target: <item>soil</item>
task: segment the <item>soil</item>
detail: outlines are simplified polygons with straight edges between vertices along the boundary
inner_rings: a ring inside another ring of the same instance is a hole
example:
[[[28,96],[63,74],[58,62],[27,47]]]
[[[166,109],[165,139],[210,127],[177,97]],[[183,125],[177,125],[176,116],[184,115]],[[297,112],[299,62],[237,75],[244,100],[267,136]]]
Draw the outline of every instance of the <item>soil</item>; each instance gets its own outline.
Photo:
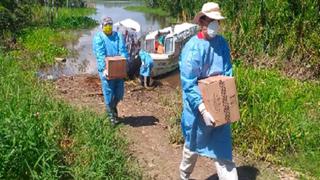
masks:
[[[122,123],[119,126],[120,132],[128,139],[130,152],[137,160],[140,167],[144,173],[144,179],[179,179],[179,165],[181,160],[182,150],[182,145],[170,144],[168,136],[168,124],[167,120],[172,112],[162,102],[163,95],[169,95],[175,92],[172,84],[164,81],[158,81],[157,86],[152,89],[148,89],[142,88],[137,80],[125,81],[125,93],[123,101],[118,105],[119,116]],[[77,107],[84,108],[89,108],[98,113],[105,113],[105,107],[101,90],[100,80],[97,76],[87,75],[78,75],[80,76],[62,77],[54,82],[56,88],[58,93],[58,97]],[[265,163],[249,161],[235,154],[234,159],[238,168],[239,179],[298,179],[296,174],[284,168],[276,168]],[[211,159],[200,157],[191,176],[192,179],[218,179],[214,165]]]

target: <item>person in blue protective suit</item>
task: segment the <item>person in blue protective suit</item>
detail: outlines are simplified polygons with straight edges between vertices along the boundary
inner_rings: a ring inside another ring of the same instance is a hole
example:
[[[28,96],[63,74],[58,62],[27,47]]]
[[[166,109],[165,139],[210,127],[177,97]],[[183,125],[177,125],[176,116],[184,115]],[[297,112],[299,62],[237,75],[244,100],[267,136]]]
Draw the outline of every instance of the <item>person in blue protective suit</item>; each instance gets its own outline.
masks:
[[[113,31],[112,26],[113,28],[113,22],[110,16],[102,19],[101,27],[102,31],[97,32],[94,37],[93,42],[93,51],[96,57],[99,76],[101,80],[102,91],[104,96],[105,106],[106,104],[106,110],[112,124],[114,125],[118,123],[117,116],[118,116],[117,105],[119,101],[123,99],[124,93],[124,79],[116,79],[108,80],[107,78],[108,74],[106,69],[105,58],[108,56],[122,56],[127,58],[127,50],[126,50],[122,34],[117,32]]]
[[[211,76],[218,75],[232,76],[232,67],[229,47],[227,42],[222,36],[218,34],[219,28],[219,22],[224,19],[220,12],[218,3],[209,2],[204,4],[201,11],[195,16],[194,21],[200,25],[200,32],[189,40],[184,47],[179,62],[180,74],[183,98],[183,109],[181,121],[182,130],[185,141],[180,169],[180,175],[181,179],[188,179],[194,168],[198,155],[205,156],[213,159],[220,180],[237,180],[238,178],[236,167],[232,160],[232,144],[230,124],[215,127],[215,122],[214,118],[207,110],[204,104],[198,85],[198,80]]]
[[[153,84],[152,77],[151,79],[151,74],[153,66],[153,60],[149,53],[143,50],[140,50],[139,55],[141,60],[140,75],[140,79],[141,85],[147,88],[151,87]]]

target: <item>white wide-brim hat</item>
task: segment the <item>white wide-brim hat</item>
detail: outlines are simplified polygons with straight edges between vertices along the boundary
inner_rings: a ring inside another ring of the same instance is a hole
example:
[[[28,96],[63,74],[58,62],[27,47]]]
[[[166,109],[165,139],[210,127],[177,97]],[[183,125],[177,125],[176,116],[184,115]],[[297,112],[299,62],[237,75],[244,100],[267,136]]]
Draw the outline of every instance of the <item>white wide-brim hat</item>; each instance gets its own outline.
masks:
[[[201,10],[195,17],[193,21],[196,23],[199,23],[199,19],[204,15],[212,19],[217,20],[222,20],[226,18],[221,15],[220,9],[218,4],[213,2],[208,2],[203,5]]]

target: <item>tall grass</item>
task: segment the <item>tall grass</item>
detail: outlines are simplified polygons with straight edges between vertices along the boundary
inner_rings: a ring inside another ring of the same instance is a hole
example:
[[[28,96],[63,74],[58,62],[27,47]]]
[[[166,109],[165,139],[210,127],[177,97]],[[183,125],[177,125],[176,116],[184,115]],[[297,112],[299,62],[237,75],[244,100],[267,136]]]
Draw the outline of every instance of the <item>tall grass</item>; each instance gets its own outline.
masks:
[[[233,125],[233,130],[234,144],[242,154],[245,154],[259,159],[263,159],[271,161],[279,161],[285,159],[290,162],[294,162],[293,159],[304,159],[308,158],[311,161],[295,165],[293,166],[301,171],[308,172],[319,177],[320,172],[318,167],[320,161],[319,157],[320,149],[318,145],[320,142],[319,122],[320,116],[320,89],[319,82],[300,81],[284,77],[275,71],[257,70],[239,65],[235,69],[241,113],[241,120]]]
[[[23,56],[28,56],[35,60],[35,64],[30,64],[30,66],[38,66],[42,67],[55,62],[54,59],[56,57],[63,57],[67,56],[70,52],[64,46],[69,42],[75,41],[79,36],[75,32],[70,30],[84,28],[88,28],[93,27],[98,24],[93,20],[85,16],[93,12],[93,9],[77,8],[67,9],[69,8],[62,8],[58,9],[57,13],[57,17],[54,19],[53,24],[49,25],[46,17],[46,12],[44,7],[33,7],[34,12],[33,21],[35,25],[24,29],[19,33],[18,43],[23,46],[23,51],[15,51],[10,53],[18,54],[17,58],[26,58]]]
[[[249,64],[253,64],[261,66],[275,67],[287,73],[288,75],[298,77],[301,79],[320,78],[320,64],[318,60],[320,56],[320,36],[318,35],[320,31],[320,2],[312,0],[299,1],[285,0],[254,0],[248,1],[222,0],[214,1],[219,3],[223,14],[226,18],[222,23],[225,34],[230,43],[233,54],[236,58],[241,58]],[[177,17],[184,20],[191,21],[196,14],[207,1],[203,0],[192,1],[188,0],[173,1],[159,0],[145,0],[146,4],[153,8],[161,8],[170,14],[170,16]]]
[[[278,72],[274,70],[261,70],[246,66],[238,61],[234,66],[234,70],[237,86],[241,118],[238,122],[232,124],[233,134],[233,144],[237,153],[250,158],[286,165],[294,169],[309,175],[319,178],[320,176],[319,166],[320,158],[320,133],[319,129],[320,123],[320,89],[319,82],[305,81],[301,81],[287,78],[283,76]],[[180,130],[181,98],[181,91],[177,91],[172,97],[163,97],[161,102],[174,112],[168,120],[170,127],[170,141],[173,143],[181,143],[182,139]]]
[[[306,0],[308,1],[282,1],[278,0],[272,1],[227,1],[221,0],[221,5],[223,9],[223,13],[227,16],[225,30],[229,33],[228,37],[234,52],[237,57],[246,57],[247,62],[256,64],[271,65],[285,71],[291,75],[297,75],[302,79],[319,77],[320,68],[318,59],[320,55],[319,46],[320,39],[317,35],[320,30],[320,26],[319,9],[320,5],[318,1]],[[270,60],[275,59],[275,61]]]
[[[53,17],[52,21],[52,23],[49,15],[50,11],[51,10],[47,8],[42,6],[33,6],[32,9],[32,17],[31,17],[33,25],[36,26],[42,25],[45,26],[50,26],[54,28],[65,29],[87,28],[89,28],[95,25],[96,25],[96,22],[92,19],[85,16],[89,15],[95,12],[95,9],[87,8],[66,8],[62,7],[57,9]]]
[[[55,28],[70,29],[78,29],[82,28],[85,29],[96,26],[97,24],[98,23],[94,20],[90,18],[85,16],[85,15],[94,13],[95,11],[95,9],[82,8],[71,8],[73,9],[65,8],[60,8],[57,13],[56,19],[54,20],[52,25],[51,26]]]
[[[78,110],[53,97],[54,92],[51,84],[37,80],[36,73],[39,66],[52,63],[52,58],[69,52],[63,46],[65,40],[75,38],[71,33],[60,32],[65,28],[70,29],[72,27],[44,27],[42,23],[39,27],[33,27],[23,31],[18,41],[19,49],[6,53],[0,52],[0,95],[0,179],[141,179],[141,174],[131,159],[127,154],[126,143],[122,138],[117,136],[117,129],[111,128],[107,117],[96,114],[87,110]],[[72,16],[72,12],[65,16]]]
[[[32,57],[35,63],[34,65],[38,65],[42,67],[48,64],[54,64],[54,57],[63,57],[69,54],[69,50],[64,47],[61,43],[66,43],[64,42],[75,40],[76,36],[71,34],[73,33],[69,31],[61,32],[55,30],[47,27],[41,28],[34,28],[26,29],[23,34],[19,39],[19,43],[23,45],[24,49],[24,52],[27,56]]]
[[[134,179],[140,177],[140,173],[132,165],[129,156],[126,155],[126,147],[125,143],[121,138],[117,136],[115,129],[111,128],[109,122],[106,117],[97,115],[88,111],[79,111],[72,108],[65,104],[54,99],[50,94],[53,94],[50,86],[36,80],[32,71],[23,71],[24,62],[18,62],[9,57],[4,57],[0,55],[0,93],[4,95],[0,97],[0,136],[1,140],[0,149],[0,178],[11,179],[29,178],[42,179],[56,179],[69,177],[88,179],[104,178],[115,179]]]
[[[71,164],[70,170],[75,178],[92,179],[141,179],[142,175],[139,171],[138,167],[133,162],[131,157],[127,155],[128,150],[127,145],[123,138],[117,134],[117,130],[111,127],[106,117],[94,118],[98,116],[91,112],[86,113],[82,112],[80,118],[74,120],[73,125],[74,127],[70,129],[76,131],[70,136],[74,143],[69,154],[71,157],[75,156],[74,160]]]
[[[34,177],[32,178],[47,179],[58,178],[65,169],[61,160],[61,151],[58,146],[58,141],[62,135],[59,131],[59,115],[57,112],[61,111],[60,104],[52,103],[46,95],[45,91],[37,88],[39,82],[34,81],[33,74],[29,72],[22,71],[20,66],[14,59],[0,55],[0,82],[1,86],[0,91],[2,95],[0,98],[1,107],[0,105],[0,136],[1,140],[0,147],[0,178],[8,178],[13,179]]]
[[[174,93],[162,95],[160,98],[160,103],[165,107],[167,107],[167,110],[170,114],[169,120],[168,118],[167,121],[169,124],[169,139],[170,143],[180,144],[183,143],[184,139],[183,140],[182,132],[180,127],[182,107],[182,101],[181,88],[176,88],[174,92]]]

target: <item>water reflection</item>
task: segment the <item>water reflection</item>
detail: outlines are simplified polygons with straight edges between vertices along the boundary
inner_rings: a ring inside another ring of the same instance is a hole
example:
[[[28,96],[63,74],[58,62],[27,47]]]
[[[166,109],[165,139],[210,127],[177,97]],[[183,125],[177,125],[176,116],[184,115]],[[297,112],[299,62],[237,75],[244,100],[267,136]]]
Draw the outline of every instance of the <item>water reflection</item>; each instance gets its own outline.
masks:
[[[93,29],[89,30],[82,30],[80,33],[80,38],[75,42],[68,44],[67,47],[69,49],[73,52],[69,57],[67,57],[65,63],[61,62],[57,63],[52,67],[46,68],[39,71],[39,77],[45,79],[55,79],[63,75],[68,75],[66,76],[81,74],[97,74],[96,61],[94,56],[92,52],[92,41],[94,34],[98,31],[100,27],[98,26]],[[150,31],[165,27],[167,24],[165,18],[154,15],[146,14],[140,12],[136,12],[125,10],[124,7],[129,6],[141,5],[144,2],[126,1],[97,1],[96,6],[96,13],[90,16],[92,18],[100,22],[101,18],[105,16],[109,16],[113,18],[114,23],[123,19],[130,18],[138,22],[141,26],[141,33],[144,34]]]

